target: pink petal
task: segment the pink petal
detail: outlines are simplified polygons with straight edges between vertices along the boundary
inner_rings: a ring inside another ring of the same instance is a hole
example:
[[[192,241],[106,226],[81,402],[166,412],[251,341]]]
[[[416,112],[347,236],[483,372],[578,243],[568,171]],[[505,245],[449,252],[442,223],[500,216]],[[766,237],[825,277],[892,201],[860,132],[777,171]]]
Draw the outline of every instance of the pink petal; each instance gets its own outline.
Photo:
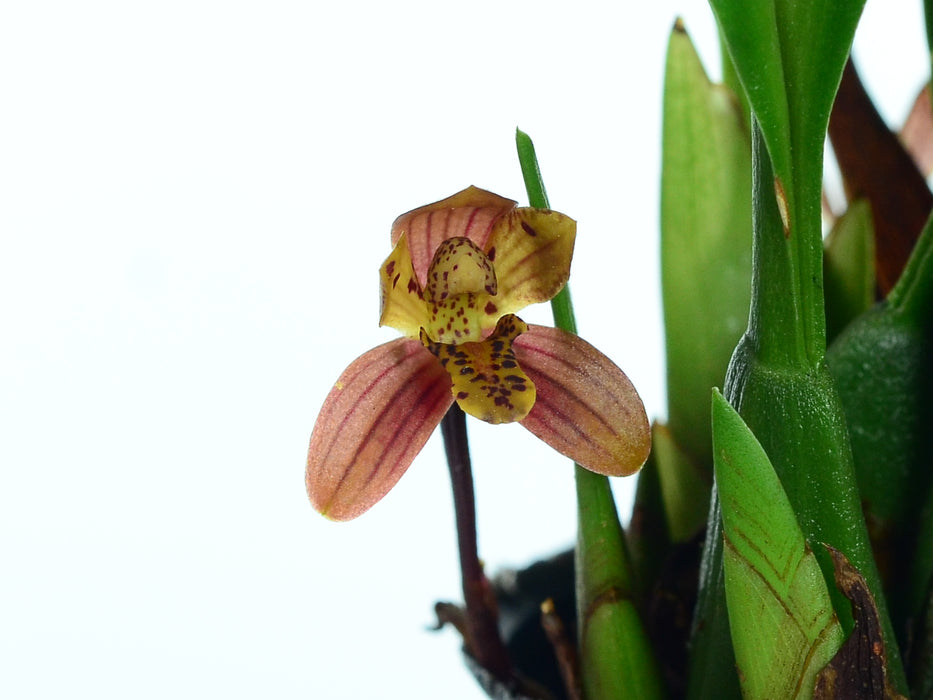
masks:
[[[309,448],[306,473],[306,486],[312,506],[332,520],[350,520],[362,514],[382,498],[397,482],[426,442],[453,401],[449,375],[434,356],[416,340],[397,339],[369,351],[357,359],[344,371],[325,401],[312,432]]]
[[[422,288],[426,286],[428,269],[439,245],[446,239],[459,236],[467,237],[481,249],[483,249],[496,220],[516,207],[517,202],[472,186],[448,198],[419,208],[402,215],[393,224],[391,238],[394,247],[403,233],[407,233],[408,243],[412,261],[417,278]]]
[[[528,330],[513,342],[515,354],[524,371],[536,386],[537,398],[531,413],[521,422],[527,429],[558,451],[589,470],[609,476],[625,476],[638,471],[647,458],[650,448],[650,430],[644,407],[634,387],[619,367],[591,345],[577,336],[554,328],[530,325]]]

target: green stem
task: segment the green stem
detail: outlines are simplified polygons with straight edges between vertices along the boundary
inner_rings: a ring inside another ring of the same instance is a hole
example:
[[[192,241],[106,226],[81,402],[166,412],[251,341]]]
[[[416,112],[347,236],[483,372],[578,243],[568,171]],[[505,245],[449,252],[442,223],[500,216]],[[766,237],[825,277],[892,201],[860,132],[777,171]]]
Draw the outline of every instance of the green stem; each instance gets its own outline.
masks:
[[[588,700],[606,700],[623,696],[649,699],[662,697],[661,682],[649,643],[633,600],[632,569],[622,527],[619,520],[608,478],[575,465],[575,478],[578,513],[578,535],[575,556],[576,600],[583,686]],[[531,207],[545,209],[549,206],[533,143],[528,135],[517,129],[516,142],[523,176]],[[576,334],[577,329],[569,289],[567,285],[551,301],[555,327]]]
[[[539,209],[549,209],[549,203],[537,159],[533,142],[529,136],[520,130],[516,130],[516,141],[519,159],[530,206]],[[554,321],[556,327],[571,333],[577,334],[577,328],[568,284],[551,300],[551,305]]]
[[[760,153],[753,153],[754,178],[758,185],[753,192],[753,228],[759,232],[753,251],[753,292],[748,332],[758,349],[758,356],[773,367],[818,368],[825,355],[825,316],[822,287],[822,240],[820,228],[819,187],[815,191],[815,210],[812,183],[781,183],[772,173],[762,174],[758,167],[766,153],[763,139],[753,137],[753,149],[758,149]],[[753,131],[760,131],[757,121],[753,120]],[[782,294],[770,292],[782,289]]]
[[[549,203],[537,159],[533,142],[527,134],[516,129],[516,142],[521,168],[530,206],[541,209],[549,209]],[[565,331],[576,334],[577,329],[573,307],[568,284],[551,300],[551,305],[555,326]],[[580,498],[579,490],[581,482],[580,473],[582,469],[579,465],[575,465],[577,476],[578,502]],[[597,487],[592,495],[599,500],[601,488]],[[601,477],[605,482],[605,489],[609,488],[608,479]],[[618,518],[613,507],[613,518]],[[584,476],[584,483],[589,483],[592,490],[592,482],[586,482]]]

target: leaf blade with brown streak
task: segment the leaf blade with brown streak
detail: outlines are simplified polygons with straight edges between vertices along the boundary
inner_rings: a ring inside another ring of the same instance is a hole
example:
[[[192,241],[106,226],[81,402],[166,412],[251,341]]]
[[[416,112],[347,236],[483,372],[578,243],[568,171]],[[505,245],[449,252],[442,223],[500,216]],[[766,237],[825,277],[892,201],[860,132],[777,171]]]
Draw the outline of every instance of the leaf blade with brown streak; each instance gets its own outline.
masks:
[[[744,699],[810,698],[816,675],[842,645],[844,637],[817,560],[808,547],[784,489],[764,449],[737,412],[717,390],[713,390],[712,411],[715,476],[722,507],[725,584],[729,623]]]

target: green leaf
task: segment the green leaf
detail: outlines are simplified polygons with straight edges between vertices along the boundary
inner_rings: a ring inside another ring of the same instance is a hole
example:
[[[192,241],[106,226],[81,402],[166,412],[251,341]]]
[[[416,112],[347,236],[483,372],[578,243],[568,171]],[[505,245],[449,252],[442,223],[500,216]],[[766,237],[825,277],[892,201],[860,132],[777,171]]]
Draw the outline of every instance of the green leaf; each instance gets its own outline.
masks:
[[[875,299],[874,236],[871,210],[867,200],[857,200],[851,204],[845,213],[837,220],[825,242],[824,269],[824,283],[828,338],[833,339],[855,318],[869,309]]]
[[[672,541],[676,543],[686,542],[697,534],[706,523],[709,507],[709,497],[711,482],[705,479],[696,465],[679,447],[667,426],[656,422],[652,427],[652,451],[659,476],[667,527]]]
[[[797,334],[805,323],[793,306],[790,288],[795,282],[793,261],[799,260],[799,250],[788,251],[777,203],[771,194],[772,172],[759,127],[753,122],[753,141],[755,224],[753,295],[749,326],[730,363],[725,393],[766,449],[808,541],[827,543],[843,552],[864,575],[876,597],[890,654],[890,666],[895,684],[903,689],[904,677],[862,513],[842,406],[824,361],[800,350]],[[706,691],[707,674],[719,679],[732,674],[732,659],[723,650],[720,601],[724,596],[713,573],[702,578],[695,621],[691,665],[691,698],[720,698],[724,695]],[[722,565],[721,541],[714,536],[718,514],[713,510],[705,555],[711,570]],[[842,595],[831,589],[833,603],[845,631],[852,630],[851,607]],[[833,569],[827,553],[815,552],[826,579],[832,581]]]
[[[712,467],[708,405],[710,388],[722,385],[728,360],[748,320],[751,268],[751,154],[749,137],[739,102],[729,89],[711,83],[681,22],[676,23],[669,40],[665,75],[661,197],[661,256],[666,350],[669,428],[678,444],[709,476]]]
[[[834,613],[827,586],[816,559],[808,547],[783,488],[764,450],[739,415],[715,389],[712,405],[715,474],[723,518],[725,590],[731,631],[744,699],[773,698],[811,698],[815,679],[821,668],[831,660],[844,641],[844,633]]]
[[[624,696],[651,699],[663,697],[663,687],[650,643],[635,605],[632,567],[608,478],[575,465],[578,523],[578,535],[575,553],[575,568],[581,679],[587,700],[613,700]],[[516,130],[516,142],[519,158],[531,206],[538,208],[548,208],[548,202],[533,143],[526,133]],[[567,285],[551,302],[556,327],[575,334],[577,328]]]
[[[615,700],[622,697],[653,699],[664,697],[663,688],[650,643],[635,605],[632,576],[623,533],[607,478],[577,467],[575,471],[578,506],[578,535],[576,551],[577,599],[581,675],[586,698],[590,700]]]
[[[791,181],[791,134],[788,98],[785,88],[784,68],[781,56],[781,38],[778,29],[776,3],[769,0],[750,3],[733,0],[710,0],[723,39],[728,49],[735,72],[744,88],[745,95],[762,128],[775,165],[774,170],[786,183]]]
[[[922,580],[923,591],[906,596],[911,561],[920,562],[930,558],[920,549],[912,556],[921,511],[924,499],[933,485],[930,463],[933,458],[933,405],[929,400],[933,387],[933,219],[926,226],[899,280],[886,300],[855,319],[834,342],[827,353],[827,363],[835,381],[846,416],[860,493],[875,553],[889,596],[896,629],[919,615],[926,582]]]

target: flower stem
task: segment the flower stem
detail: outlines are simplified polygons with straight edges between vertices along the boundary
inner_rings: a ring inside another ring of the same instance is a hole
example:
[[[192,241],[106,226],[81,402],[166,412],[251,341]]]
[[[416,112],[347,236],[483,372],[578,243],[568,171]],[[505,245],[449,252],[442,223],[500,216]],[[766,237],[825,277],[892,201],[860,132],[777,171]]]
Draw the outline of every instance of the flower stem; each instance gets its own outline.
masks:
[[[633,601],[632,567],[608,478],[588,471],[577,464],[575,470],[578,518],[578,536],[575,551],[576,598],[578,618],[578,641],[580,649],[581,679],[585,695],[591,700],[625,697],[635,697],[649,700],[662,697],[662,686],[651,648]],[[524,132],[516,129],[516,146],[530,205],[536,208],[548,208],[548,201],[532,141]],[[569,288],[565,286],[550,302],[556,328],[576,334],[577,330]]]
[[[478,554],[474,489],[468,444],[465,415],[459,405],[454,403],[441,421],[441,428],[452,484],[464,599],[466,611],[466,646],[478,664],[500,679],[506,679],[510,676],[511,665],[506,648],[499,633],[494,595],[481,565]]]

